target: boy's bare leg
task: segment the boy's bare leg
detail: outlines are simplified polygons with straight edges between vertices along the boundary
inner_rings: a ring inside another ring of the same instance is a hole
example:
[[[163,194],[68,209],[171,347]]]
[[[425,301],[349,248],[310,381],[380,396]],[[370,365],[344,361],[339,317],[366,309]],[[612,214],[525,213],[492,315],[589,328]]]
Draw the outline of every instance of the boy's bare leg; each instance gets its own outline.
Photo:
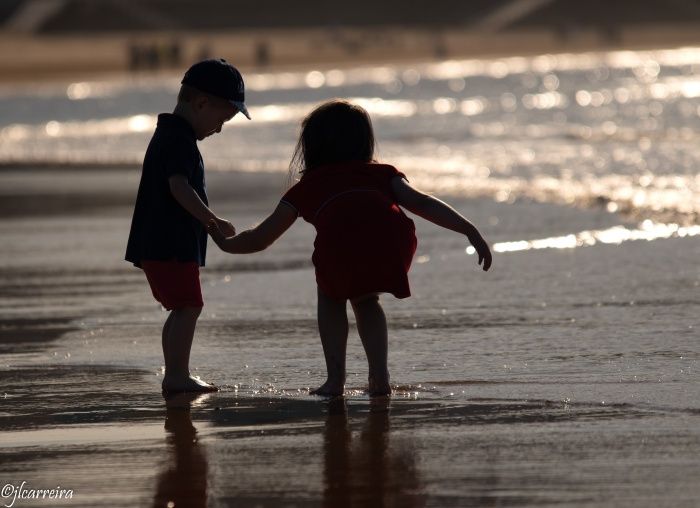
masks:
[[[343,395],[345,382],[345,361],[348,332],[348,325],[345,300],[339,301],[331,299],[322,293],[319,288],[318,293],[318,325],[327,368],[327,380],[322,386],[310,392],[311,394],[327,396]]]
[[[171,315],[166,322],[170,321],[168,328],[165,332],[166,370],[162,385],[164,392],[217,391],[216,387],[191,376],[189,370],[189,358],[197,320],[201,312],[201,307],[187,307],[171,311]]]
[[[392,394],[389,382],[389,375],[387,363],[388,351],[388,339],[386,319],[377,294],[360,297],[351,301],[356,320],[358,331],[369,363],[369,390],[370,396],[380,396]]]
[[[162,336],[162,344],[163,356],[167,364],[168,352],[168,347],[167,345],[168,341],[169,331],[173,321],[174,313],[170,310],[168,317],[165,322],[163,327]]]

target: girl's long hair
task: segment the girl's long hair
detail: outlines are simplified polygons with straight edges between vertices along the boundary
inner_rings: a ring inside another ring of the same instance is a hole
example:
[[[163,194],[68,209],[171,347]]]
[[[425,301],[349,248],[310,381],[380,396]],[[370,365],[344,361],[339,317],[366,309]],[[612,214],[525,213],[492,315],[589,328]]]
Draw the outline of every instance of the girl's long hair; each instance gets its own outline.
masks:
[[[294,185],[298,175],[302,178],[308,173],[319,167],[329,164],[350,161],[370,162],[374,160],[375,140],[371,120],[367,112],[361,107],[344,100],[334,99],[319,106],[302,121],[300,135],[290,165],[289,184]]]

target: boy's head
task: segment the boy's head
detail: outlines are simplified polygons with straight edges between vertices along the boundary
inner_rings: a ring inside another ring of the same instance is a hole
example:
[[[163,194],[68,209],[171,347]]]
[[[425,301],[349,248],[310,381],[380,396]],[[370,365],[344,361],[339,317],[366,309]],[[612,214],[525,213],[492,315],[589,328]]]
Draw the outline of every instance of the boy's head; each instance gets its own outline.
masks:
[[[223,59],[211,59],[196,63],[188,70],[182,80],[182,84],[178,97],[178,106],[189,105],[191,123],[199,141],[221,130],[222,125],[240,111],[250,120],[250,116],[244,103],[244,84],[243,79],[239,71]]]

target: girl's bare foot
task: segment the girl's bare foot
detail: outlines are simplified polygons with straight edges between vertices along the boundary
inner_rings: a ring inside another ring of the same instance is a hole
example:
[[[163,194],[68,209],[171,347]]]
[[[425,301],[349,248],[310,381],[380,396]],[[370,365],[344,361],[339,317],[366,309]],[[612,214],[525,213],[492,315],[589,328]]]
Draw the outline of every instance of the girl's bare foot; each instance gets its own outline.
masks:
[[[178,377],[170,377],[166,375],[162,383],[162,391],[169,394],[185,392],[209,392],[218,391],[217,387],[202,380],[197,377],[189,376],[180,378]]]
[[[312,395],[316,395],[328,397],[332,397],[339,396],[343,395],[344,391],[344,385],[337,382],[326,381],[323,385],[309,392]]]
[[[368,380],[368,390],[370,397],[376,397],[387,396],[391,395],[392,391],[388,378],[378,379],[370,376]]]

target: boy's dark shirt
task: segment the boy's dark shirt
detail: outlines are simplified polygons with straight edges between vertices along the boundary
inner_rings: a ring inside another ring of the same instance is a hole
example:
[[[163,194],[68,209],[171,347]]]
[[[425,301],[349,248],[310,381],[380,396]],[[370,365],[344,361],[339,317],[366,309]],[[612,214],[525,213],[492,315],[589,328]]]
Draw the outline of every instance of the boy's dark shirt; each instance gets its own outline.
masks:
[[[186,176],[190,185],[208,206],[204,174],[203,160],[197,146],[195,132],[186,120],[174,114],[160,114],[155,132],[146,152],[125,258],[139,268],[141,260],[175,260],[185,262],[197,261],[201,267],[205,264],[207,233],[201,223],[177,202],[170,191],[169,178],[177,173]]]

